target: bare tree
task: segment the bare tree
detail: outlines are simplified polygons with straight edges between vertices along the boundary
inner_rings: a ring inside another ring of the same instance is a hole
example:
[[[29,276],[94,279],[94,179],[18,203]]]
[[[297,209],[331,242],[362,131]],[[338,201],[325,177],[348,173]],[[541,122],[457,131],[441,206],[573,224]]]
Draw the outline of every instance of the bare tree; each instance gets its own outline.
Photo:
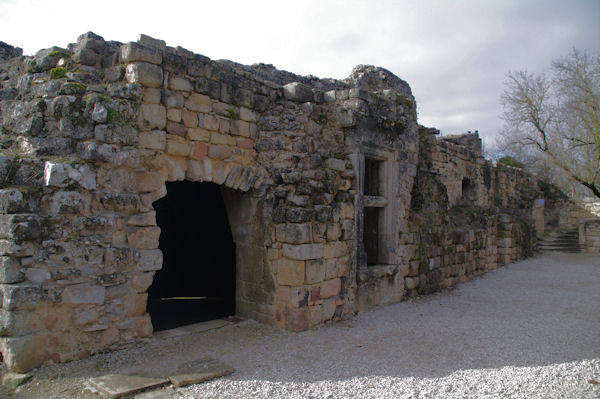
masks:
[[[600,59],[575,50],[568,56],[552,63],[552,76],[537,75],[524,71],[510,72],[507,76],[506,87],[501,99],[504,109],[502,117],[505,123],[503,142],[517,152],[522,151],[524,155],[531,154],[527,149],[531,147],[535,148],[542,159],[547,158],[571,179],[590,190],[596,197],[600,198]]]

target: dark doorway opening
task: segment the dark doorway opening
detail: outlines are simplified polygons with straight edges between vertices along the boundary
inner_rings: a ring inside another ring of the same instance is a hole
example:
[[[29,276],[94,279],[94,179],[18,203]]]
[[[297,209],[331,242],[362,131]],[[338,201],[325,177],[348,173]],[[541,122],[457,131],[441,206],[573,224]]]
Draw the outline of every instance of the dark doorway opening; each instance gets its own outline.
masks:
[[[148,309],[155,332],[194,323],[235,315],[236,258],[235,249],[230,226],[219,186],[213,183],[183,182],[166,182],[167,195],[153,203],[156,214],[157,225],[161,228],[159,247],[163,253],[163,267],[155,274],[153,282],[148,291]]]

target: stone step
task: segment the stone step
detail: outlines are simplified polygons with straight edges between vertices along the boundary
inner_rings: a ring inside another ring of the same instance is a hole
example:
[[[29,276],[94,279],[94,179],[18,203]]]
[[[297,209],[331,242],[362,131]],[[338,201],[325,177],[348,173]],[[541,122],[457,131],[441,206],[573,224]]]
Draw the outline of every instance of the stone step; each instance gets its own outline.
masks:
[[[545,237],[538,242],[538,249],[542,251],[556,251],[574,253],[582,252],[579,242],[579,233],[577,229],[571,229],[563,231],[556,232]]]

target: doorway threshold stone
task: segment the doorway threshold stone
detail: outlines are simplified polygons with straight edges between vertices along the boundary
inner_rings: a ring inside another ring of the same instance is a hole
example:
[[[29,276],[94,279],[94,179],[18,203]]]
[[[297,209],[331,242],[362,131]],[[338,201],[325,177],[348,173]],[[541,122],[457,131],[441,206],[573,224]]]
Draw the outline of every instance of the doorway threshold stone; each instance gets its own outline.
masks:
[[[112,399],[116,399],[137,393],[151,391],[155,389],[161,388],[170,383],[176,388],[203,382],[231,374],[235,371],[231,366],[212,358],[207,357],[194,360],[180,365],[167,372],[168,376],[164,377],[148,376],[152,372],[140,370],[126,374],[112,374],[99,377],[90,378],[87,382],[87,389],[91,391]],[[146,396],[153,397],[154,395],[149,394]]]
[[[143,391],[160,387],[170,382],[169,378],[160,378],[130,375],[111,374],[103,376],[90,378],[88,381],[88,389],[92,391],[113,399],[121,398],[121,397]]]
[[[154,338],[161,339],[179,337],[193,333],[202,332],[206,331],[220,328],[224,327],[228,325],[235,324],[227,319],[217,319],[188,325],[179,327],[172,329],[160,331],[154,333]]]
[[[203,382],[234,373],[234,369],[226,364],[211,358],[203,358],[181,365],[173,375],[169,376],[169,379],[174,386],[178,388],[184,386]]]

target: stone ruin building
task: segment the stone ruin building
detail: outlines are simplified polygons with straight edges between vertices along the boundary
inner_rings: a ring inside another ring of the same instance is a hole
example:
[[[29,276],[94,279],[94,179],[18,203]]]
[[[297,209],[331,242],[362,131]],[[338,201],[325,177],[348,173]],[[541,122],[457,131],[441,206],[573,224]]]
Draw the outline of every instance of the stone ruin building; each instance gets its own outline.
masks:
[[[1,128],[0,145],[0,353],[11,370],[24,371],[50,361],[69,361],[152,335],[154,330],[233,314],[298,332],[411,296],[445,288],[531,254],[537,233],[543,231],[543,206],[534,180],[519,169],[493,164],[482,157],[481,141],[476,133],[440,138],[437,130],[418,125],[415,100],[408,84],[383,68],[359,65],[345,81],[300,76],[263,64],[247,66],[228,61],[216,61],[144,35],[135,43],[109,42],[90,32],[66,48],[53,47],[24,58],[20,50],[1,44],[0,85]]]

